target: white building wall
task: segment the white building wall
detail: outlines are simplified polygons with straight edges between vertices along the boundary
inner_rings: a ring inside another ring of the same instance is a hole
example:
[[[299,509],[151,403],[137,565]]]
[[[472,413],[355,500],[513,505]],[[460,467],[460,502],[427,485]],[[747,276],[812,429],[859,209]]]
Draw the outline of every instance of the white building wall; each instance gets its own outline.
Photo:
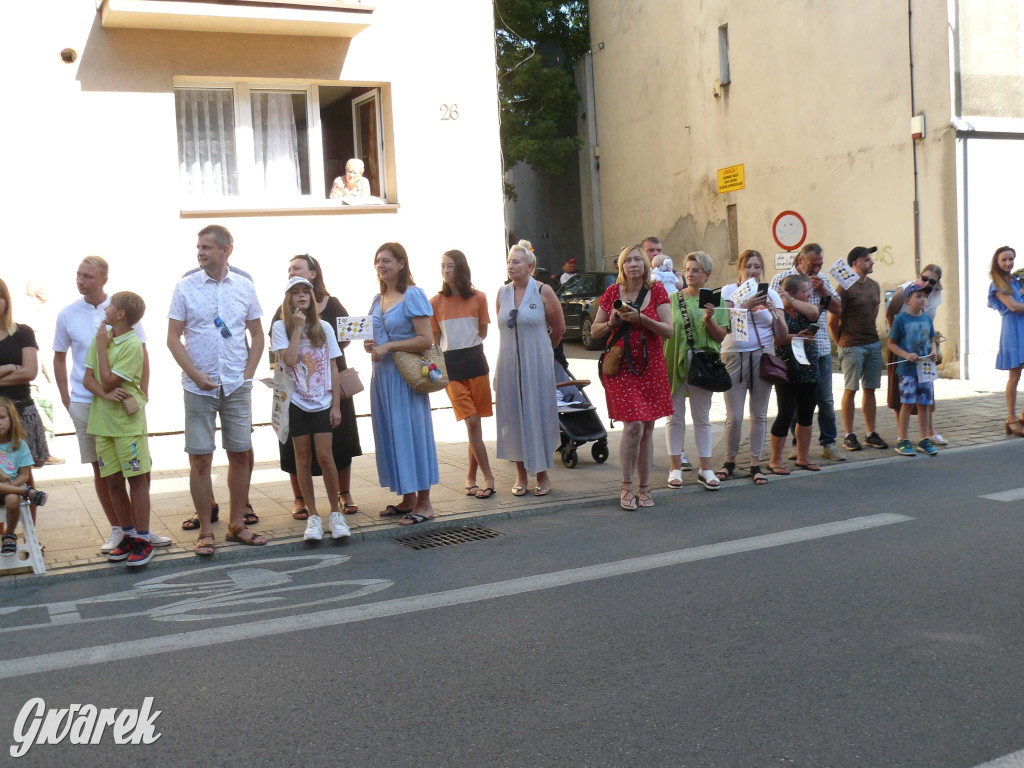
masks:
[[[47,287],[51,302],[35,319],[76,299],[75,270],[82,256],[99,253],[111,263],[110,290],[133,290],[145,297],[153,376],[149,422],[152,432],[182,428],[180,373],[165,347],[166,313],[175,281],[195,263],[196,232],[208,223],[225,224],[237,242],[231,263],[253,274],[267,323],[282,297],[289,257],[308,251],[323,262],[327,286],[353,314],[365,314],[377,289],[372,263],[375,248],[389,240],[405,244],[417,282],[431,295],[440,286],[439,263],[442,251],[458,247],[468,255],[476,284],[492,298],[505,278],[502,193],[491,6],[474,0],[427,3],[405,0],[378,3],[371,26],[351,40],[108,29],[101,27],[94,3],[73,0],[15,4],[1,12],[0,63],[11,84],[0,128],[0,145],[5,148],[7,259],[1,274],[12,290],[15,320],[27,305],[23,287],[29,279]],[[278,215],[271,211],[239,216],[182,216],[179,191],[173,85],[178,77],[215,77],[227,82],[253,78],[294,82],[363,82],[384,85],[391,96],[383,130],[395,165],[391,199],[400,205],[396,212]],[[269,418],[269,398],[257,391],[256,420]],[[359,348],[351,361],[369,379],[370,360]],[[79,52],[75,64],[63,64],[58,53],[68,46]],[[458,120],[440,120],[444,104],[458,104]],[[357,411],[369,411],[366,394],[357,398]]]

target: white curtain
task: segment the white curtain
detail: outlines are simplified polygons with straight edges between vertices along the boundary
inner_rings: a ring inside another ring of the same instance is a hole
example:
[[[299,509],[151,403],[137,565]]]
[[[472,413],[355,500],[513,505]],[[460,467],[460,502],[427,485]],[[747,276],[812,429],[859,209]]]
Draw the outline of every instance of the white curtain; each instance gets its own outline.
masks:
[[[255,149],[256,179],[263,184],[263,191],[270,195],[293,196],[302,194],[298,137],[291,93],[252,91],[251,96],[254,147]]]
[[[238,194],[238,178],[235,151],[235,132],[232,91],[228,89],[181,89],[175,91],[178,126],[179,175],[185,194],[192,196],[226,196]]]

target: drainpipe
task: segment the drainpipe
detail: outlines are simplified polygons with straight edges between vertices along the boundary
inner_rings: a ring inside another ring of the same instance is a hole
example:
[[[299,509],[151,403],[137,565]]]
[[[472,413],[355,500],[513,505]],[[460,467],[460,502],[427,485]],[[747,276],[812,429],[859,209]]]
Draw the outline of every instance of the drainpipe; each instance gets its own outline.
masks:
[[[917,146],[917,140],[912,138],[913,172],[914,191],[913,204],[913,220],[915,267],[915,274],[919,275],[922,268],[920,242],[920,221]],[[908,46],[911,108],[911,117],[916,116],[917,112],[916,108],[914,84],[914,64],[912,34],[912,0],[907,0],[908,16]]]

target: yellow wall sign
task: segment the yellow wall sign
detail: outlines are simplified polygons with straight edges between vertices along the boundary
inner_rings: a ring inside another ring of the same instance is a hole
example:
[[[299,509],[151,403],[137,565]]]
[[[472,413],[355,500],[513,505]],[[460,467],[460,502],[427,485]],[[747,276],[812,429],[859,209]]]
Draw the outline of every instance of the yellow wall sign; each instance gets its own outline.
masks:
[[[735,166],[724,168],[718,170],[718,193],[722,194],[733,191],[745,189],[744,172],[744,165],[740,164]]]

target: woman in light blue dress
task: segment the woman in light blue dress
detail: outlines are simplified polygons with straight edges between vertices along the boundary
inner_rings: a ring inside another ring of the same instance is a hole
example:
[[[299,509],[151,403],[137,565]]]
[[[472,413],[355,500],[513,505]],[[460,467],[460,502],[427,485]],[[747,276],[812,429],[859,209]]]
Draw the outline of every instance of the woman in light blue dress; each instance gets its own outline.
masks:
[[[433,311],[424,291],[414,285],[405,248],[397,243],[385,243],[377,250],[374,262],[382,292],[376,296],[370,309],[374,338],[363,343],[374,361],[370,388],[372,421],[376,460],[380,484],[403,496],[399,505],[389,505],[380,513],[381,517],[402,517],[398,525],[413,525],[432,519],[435,513],[430,500],[430,486],[440,482],[428,395],[413,392],[394,364],[391,353],[397,351],[417,353],[427,350],[432,345],[432,331],[430,321]]]
[[[1024,438],[1024,413],[1018,418],[1016,411],[1016,397],[1024,362],[1024,300],[1020,278],[1012,272],[1016,251],[1009,246],[1002,246],[995,251],[990,268],[991,282],[987,305],[1002,314],[1002,324],[998,352],[996,358],[996,369],[1008,371],[1008,380],[1005,391],[1005,397],[1008,416],[1005,427],[1007,433]]]

